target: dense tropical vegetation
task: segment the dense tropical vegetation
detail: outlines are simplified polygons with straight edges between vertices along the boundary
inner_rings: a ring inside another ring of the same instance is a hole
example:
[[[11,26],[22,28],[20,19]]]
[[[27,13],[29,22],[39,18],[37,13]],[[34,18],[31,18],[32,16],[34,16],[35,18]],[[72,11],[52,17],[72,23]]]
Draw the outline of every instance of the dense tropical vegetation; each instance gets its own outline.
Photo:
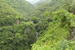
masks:
[[[75,0],[41,0],[38,2],[34,4],[32,4],[25,0],[0,0],[0,50],[75,50]]]

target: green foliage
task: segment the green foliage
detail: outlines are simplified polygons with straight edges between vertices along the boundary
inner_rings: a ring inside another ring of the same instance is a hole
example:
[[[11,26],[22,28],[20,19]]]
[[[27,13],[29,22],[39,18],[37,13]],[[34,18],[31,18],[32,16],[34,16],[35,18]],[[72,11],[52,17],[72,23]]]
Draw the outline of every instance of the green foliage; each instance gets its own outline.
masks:
[[[20,11],[27,11],[25,10],[27,9],[24,10],[22,6],[22,9],[20,3],[21,0],[18,0],[18,2],[16,0],[7,0],[9,1],[5,0],[0,0],[0,50],[30,50],[31,46],[32,43],[35,42],[36,38],[36,31],[35,26],[32,22],[28,21],[27,22],[24,20],[23,13],[22,15]],[[26,2],[24,2],[22,5],[25,3],[25,5],[27,4],[28,6],[28,2],[24,3]],[[13,1],[16,1],[17,2],[15,6],[15,2]],[[19,5],[19,7],[15,7],[18,6]],[[21,9],[21,10],[19,9],[20,7]]]
[[[25,16],[30,15],[30,14],[33,10],[33,6],[28,2],[25,0],[7,0],[9,1],[3,0],[8,4],[18,12],[23,15]]]
[[[5,26],[7,26],[16,24],[16,18],[12,17],[7,17],[3,18],[0,18],[0,27]]]
[[[72,45],[72,44],[75,44],[75,43],[70,44],[71,43],[71,41],[67,40],[67,38],[70,36],[70,30],[71,28],[70,27],[74,27],[75,25],[72,25],[71,19],[73,22],[75,18],[75,15],[74,15],[66,11],[66,10],[59,10],[59,11],[52,12],[50,15],[52,16],[53,22],[50,22],[47,30],[43,32],[43,33],[37,41],[37,42],[33,45],[32,50],[39,50],[40,49],[40,50],[74,50],[75,49],[74,47],[75,45]],[[66,40],[66,41],[65,41]],[[73,41],[72,41],[73,42]],[[71,46],[72,46],[72,47]]]
[[[6,27],[5,26],[0,28],[0,50],[25,50],[25,49],[28,50],[28,49],[31,49],[29,48],[30,46],[29,45],[35,41],[35,33],[37,32],[35,31],[34,25],[31,23],[29,22],[29,23],[25,23],[25,24],[13,25],[13,26],[8,26]],[[28,48],[28,49],[27,49]]]
[[[75,28],[75,10],[74,12],[75,8],[75,1],[73,0],[52,0],[46,1],[48,0],[42,0],[38,3],[37,3],[35,7],[31,4],[29,3],[25,0],[0,0],[0,50],[32,50],[30,49],[35,50],[75,50],[75,37],[71,37],[72,35],[72,33],[74,33],[73,36],[75,36],[75,30],[71,30],[74,28]]]

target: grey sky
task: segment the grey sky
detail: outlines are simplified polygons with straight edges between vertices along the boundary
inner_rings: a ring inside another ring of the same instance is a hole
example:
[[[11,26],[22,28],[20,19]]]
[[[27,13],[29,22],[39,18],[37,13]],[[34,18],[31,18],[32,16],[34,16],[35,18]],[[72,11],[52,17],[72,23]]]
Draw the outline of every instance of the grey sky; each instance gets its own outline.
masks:
[[[41,0],[25,0],[31,3],[32,4],[36,3],[37,2]]]

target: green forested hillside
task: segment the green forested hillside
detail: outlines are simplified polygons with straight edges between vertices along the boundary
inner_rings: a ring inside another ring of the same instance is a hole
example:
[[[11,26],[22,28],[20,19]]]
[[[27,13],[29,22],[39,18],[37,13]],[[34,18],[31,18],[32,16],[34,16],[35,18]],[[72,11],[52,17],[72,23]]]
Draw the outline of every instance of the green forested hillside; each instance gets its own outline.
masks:
[[[23,16],[20,14],[13,8],[2,0],[0,0],[0,26],[7,25],[13,25],[13,23],[17,22],[15,21],[17,17],[18,18]]]
[[[53,13],[49,15],[52,15],[53,22],[50,22],[47,30],[46,29],[43,33],[34,45],[33,44],[32,50],[74,50],[75,49],[74,46],[75,48],[75,44],[74,37],[75,39],[74,34],[71,34],[70,32],[73,27],[75,27],[75,23],[73,23],[74,21],[73,20],[75,19],[75,15],[72,14],[64,10],[58,10],[60,11],[52,12]],[[56,19],[56,20],[55,21],[55,19]],[[72,40],[74,41],[71,41]]]
[[[35,37],[34,39],[36,32],[34,25],[31,21],[27,22],[25,22],[23,14],[17,11],[16,9],[18,9],[17,7],[15,10],[15,8],[10,5],[10,4],[6,2],[8,0],[0,0],[0,50],[30,50],[31,46],[29,45],[31,44],[35,41]]]
[[[24,15],[25,16],[30,14],[33,9],[33,8],[32,4],[31,4],[25,0],[6,0],[4,1],[8,4],[18,12]]]
[[[75,50],[75,31],[74,33],[75,29],[74,31],[75,25],[75,20],[74,22],[75,18],[74,11],[75,13],[74,9],[75,10],[74,4],[75,6],[74,2],[75,4],[74,0],[52,0],[52,1],[46,4],[42,3],[40,7],[38,8],[37,9],[39,13],[39,15],[37,12],[37,10],[35,16],[37,16],[37,14],[41,17],[44,17],[41,19],[46,19],[47,18],[51,21],[49,22],[48,23],[48,27],[46,27],[47,29],[42,32],[42,33],[36,42],[36,43],[33,44],[32,49],[33,50]]]
[[[32,4],[25,0],[0,0],[0,50],[75,50],[75,0],[41,0],[33,5],[34,4]]]

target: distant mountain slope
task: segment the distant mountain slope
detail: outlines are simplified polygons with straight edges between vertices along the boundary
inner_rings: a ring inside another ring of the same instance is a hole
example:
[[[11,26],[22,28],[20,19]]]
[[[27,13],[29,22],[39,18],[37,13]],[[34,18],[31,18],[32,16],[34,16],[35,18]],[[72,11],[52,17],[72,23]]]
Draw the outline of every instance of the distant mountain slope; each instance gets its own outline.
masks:
[[[19,16],[21,15],[17,12],[17,11],[4,1],[2,0],[0,0],[0,17],[11,17],[16,16],[14,17]]]
[[[32,4],[31,4],[24,0],[5,0],[7,4],[11,5],[11,7],[12,7],[18,12],[19,12],[24,15],[28,15],[30,13],[32,13],[30,12],[34,9],[33,8]]]

